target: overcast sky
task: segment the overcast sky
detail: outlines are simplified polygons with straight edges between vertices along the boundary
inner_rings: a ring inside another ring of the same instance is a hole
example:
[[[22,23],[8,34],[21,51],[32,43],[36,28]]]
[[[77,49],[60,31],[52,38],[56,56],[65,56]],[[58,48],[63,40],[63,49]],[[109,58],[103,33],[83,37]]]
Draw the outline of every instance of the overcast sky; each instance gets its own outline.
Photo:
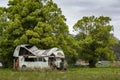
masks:
[[[99,16],[107,16],[111,18],[112,19],[111,23],[114,27],[114,35],[118,38],[120,39],[120,0],[53,0],[56,4],[57,2],[59,9],[60,7],[63,13],[67,19],[67,23],[69,26],[70,32],[73,33],[72,30],[72,26],[80,19],[84,16],[92,16],[90,15]],[[6,6],[8,1],[9,0],[0,0],[0,6]]]

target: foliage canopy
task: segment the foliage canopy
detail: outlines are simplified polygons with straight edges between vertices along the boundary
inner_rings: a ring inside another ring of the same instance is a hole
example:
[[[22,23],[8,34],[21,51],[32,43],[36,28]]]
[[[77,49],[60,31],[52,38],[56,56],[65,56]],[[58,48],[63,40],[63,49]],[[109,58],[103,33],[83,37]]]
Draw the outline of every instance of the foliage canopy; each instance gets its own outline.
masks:
[[[101,16],[99,17],[92,16],[88,17],[84,17],[80,20],[78,20],[78,21],[74,26],[74,30],[79,32],[78,33],[76,36],[76,40],[80,41],[79,42],[80,47],[81,45],[81,49],[79,50],[78,51],[81,58],[88,61],[90,65],[90,67],[95,67],[95,65],[98,59],[99,60],[103,60],[105,59],[112,60],[114,59],[114,55],[113,48],[112,50],[113,45],[117,43],[117,40],[112,36],[110,32],[113,30],[113,26],[109,23],[111,19],[108,17]]]

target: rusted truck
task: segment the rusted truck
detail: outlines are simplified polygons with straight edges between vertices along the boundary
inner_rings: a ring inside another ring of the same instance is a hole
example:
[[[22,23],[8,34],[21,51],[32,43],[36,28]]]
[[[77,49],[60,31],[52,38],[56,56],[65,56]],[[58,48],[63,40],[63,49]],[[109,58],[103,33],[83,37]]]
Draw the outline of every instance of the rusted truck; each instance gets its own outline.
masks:
[[[43,68],[54,69],[62,69],[66,70],[66,65],[65,56],[63,51],[57,48],[52,48],[47,50],[43,50],[39,49],[35,46],[31,46],[28,44],[24,44],[22,45],[18,45],[15,49],[13,55],[13,59],[14,69],[18,69],[29,68],[38,68],[45,69]]]

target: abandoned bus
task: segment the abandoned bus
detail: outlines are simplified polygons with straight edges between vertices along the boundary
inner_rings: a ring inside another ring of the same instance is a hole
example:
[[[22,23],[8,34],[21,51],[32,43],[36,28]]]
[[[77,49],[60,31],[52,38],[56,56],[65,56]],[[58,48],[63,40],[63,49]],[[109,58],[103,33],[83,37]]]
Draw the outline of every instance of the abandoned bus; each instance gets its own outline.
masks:
[[[13,59],[14,69],[30,68],[53,68],[62,69],[66,69],[65,60],[65,56],[62,50],[61,50],[57,48],[53,48],[46,50],[41,50],[39,49],[35,46],[31,46],[27,44],[23,44],[25,45],[21,45],[17,46],[15,50],[14,51],[13,57],[14,57]]]

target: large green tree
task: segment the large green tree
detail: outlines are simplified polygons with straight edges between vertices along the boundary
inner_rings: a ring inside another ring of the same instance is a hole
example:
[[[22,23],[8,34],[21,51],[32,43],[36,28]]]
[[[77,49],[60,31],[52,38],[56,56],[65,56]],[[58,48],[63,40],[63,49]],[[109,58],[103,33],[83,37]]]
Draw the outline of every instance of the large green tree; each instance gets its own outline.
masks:
[[[113,32],[113,26],[108,23],[112,20],[108,17],[101,16],[99,17],[92,16],[88,17],[84,17],[80,20],[78,20],[78,21],[74,26],[74,30],[79,32],[78,33],[76,36],[76,38],[79,42],[79,46],[81,46],[79,50],[78,50],[80,58],[81,58],[89,62],[89,66],[91,67],[95,67],[95,65],[99,59],[103,59],[112,60],[114,59],[114,55],[113,48],[112,50],[113,45],[117,43],[117,41],[110,33],[112,30]]]
[[[60,8],[59,9],[56,3],[55,3],[51,0],[9,0],[8,6],[4,12],[5,13],[7,14],[7,20],[5,28],[3,34],[4,32],[4,36],[2,36],[1,44],[2,54],[7,54],[6,58],[7,60],[3,62],[7,64],[8,58],[12,59],[11,58],[10,54],[11,56],[13,53],[14,49],[17,45],[24,44],[28,44],[35,45],[42,49],[48,49],[53,47],[57,47],[64,50],[65,53],[68,58],[73,58],[71,57],[77,56],[76,53],[75,49],[72,47],[76,47],[77,45],[78,44],[74,43],[75,41],[72,36],[69,35],[68,27],[65,22],[66,22],[66,19],[64,15],[62,15],[62,12]],[[9,61],[11,61],[10,59]],[[7,66],[9,65],[5,65]]]

